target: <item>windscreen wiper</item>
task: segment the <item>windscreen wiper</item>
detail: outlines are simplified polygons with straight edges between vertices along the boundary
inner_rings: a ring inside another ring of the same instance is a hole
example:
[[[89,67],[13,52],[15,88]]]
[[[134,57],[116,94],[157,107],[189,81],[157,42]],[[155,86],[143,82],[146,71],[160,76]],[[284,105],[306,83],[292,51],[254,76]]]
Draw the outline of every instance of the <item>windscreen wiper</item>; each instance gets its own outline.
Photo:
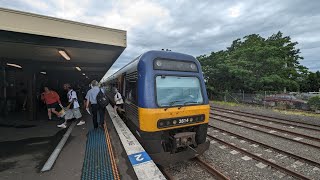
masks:
[[[194,103],[192,104],[197,103],[199,102],[195,101],[186,101],[188,102],[184,102],[183,105],[179,106],[178,109],[180,109],[184,106],[188,104]]]
[[[176,101],[171,101],[168,106],[169,107],[167,107],[164,109],[165,111],[170,107],[176,103],[179,102],[183,101],[181,100],[174,100]]]

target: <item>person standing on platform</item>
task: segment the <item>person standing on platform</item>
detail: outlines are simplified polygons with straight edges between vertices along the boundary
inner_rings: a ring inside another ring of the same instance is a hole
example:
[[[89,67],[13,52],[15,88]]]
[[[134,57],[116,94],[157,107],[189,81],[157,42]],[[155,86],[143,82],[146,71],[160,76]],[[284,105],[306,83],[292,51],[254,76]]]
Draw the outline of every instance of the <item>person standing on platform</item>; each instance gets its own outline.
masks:
[[[122,97],[117,88],[113,89],[115,90],[114,100],[115,104],[114,106],[114,110],[116,114],[115,117],[119,116],[117,114],[117,109],[120,108],[118,109],[123,110],[123,102],[124,104]]]
[[[78,120],[81,120],[76,124],[79,126],[85,124],[85,121],[81,119],[82,115],[80,111],[80,106],[78,101],[77,94],[71,87],[70,84],[64,84],[64,89],[68,91],[67,95],[69,104],[66,109],[67,109],[66,115],[64,116],[65,120],[65,122],[57,126],[61,128],[66,128],[67,126],[67,120],[69,120],[75,118]]]
[[[100,105],[98,103],[97,97],[99,93],[100,92],[104,94],[104,91],[100,88],[99,87],[99,83],[95,80],[94,79],[91,83],[91,87],[92,87],[87,93],[85,97],[86,101],[86,109],[89,109],[89,105],[91,105],[92,117],[95,130],[99,125],[103,128],[104,121],[105,109],[107,107],[103,107]],[[98,123],[97,117],[99,113],[99,120],[100,122]]]
[[[48,115],[49,120],[53,119],[52,118],[52,113],[56,114],[59,118],[59,112],[56,111],[56,109],[60,104],[60,107],[62,107],[59,95],[54,91],[49,89],[48,87],[44,87],[44,91],[41,95],[41,100],[47,105]]]

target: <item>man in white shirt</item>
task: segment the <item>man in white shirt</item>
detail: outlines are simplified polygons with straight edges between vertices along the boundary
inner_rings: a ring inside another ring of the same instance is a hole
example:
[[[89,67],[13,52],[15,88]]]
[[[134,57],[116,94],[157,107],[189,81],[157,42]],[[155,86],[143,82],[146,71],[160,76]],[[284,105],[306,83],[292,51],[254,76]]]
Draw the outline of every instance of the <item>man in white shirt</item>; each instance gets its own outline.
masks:
[[[79,126],[85,124],[85,121],[81,119],[82,115],[80,111],[80,106],[78,101],[77,94],[71,87],[70,84],[64,84],[64,89],[68,91],[67,95],[69,104],[67,107],[68,110],[67,111],[65,117],[64,115],[65,121],[65,122],[57,126],[61,128],[66,128],[67,126],[67,120],[69,120],[73,118],[75,118],[78,120],[80,120],[77,125]]]
[[[116,118],[118,116],[117,113],[117,109],[120,108],[118,109],[123,110],[123,102],[124,104],[122,97],[120,93],[119,93],[117,88],[113,89],[115,90],[114,101],[115,101],[114,110],[116,114]]]
[[[103,128],[105,111],[105,107],[100,107],[97,101],[97,96],[101,90],[102,94],[103,93],[105,92],[100,88],[99,87],[99,83],[95,80],[94,79],[91,83],[92,88],[87,92],[85,99],[87,100],[86,103],[86,109],[90,108],[89,107],[89,104],[91,104],[92,117],[94,126],[94,129],[97,129],[99,125]],[[97,116],[99,113],[99,124],[98,121]]]

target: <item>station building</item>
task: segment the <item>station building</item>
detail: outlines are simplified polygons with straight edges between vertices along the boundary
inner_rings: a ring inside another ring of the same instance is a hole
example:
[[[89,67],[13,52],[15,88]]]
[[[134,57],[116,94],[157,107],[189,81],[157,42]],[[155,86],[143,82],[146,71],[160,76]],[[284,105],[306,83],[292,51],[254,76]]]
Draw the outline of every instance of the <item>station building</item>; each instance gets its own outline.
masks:
[[[120,55],[126,47],[126,31],[102,27],[50,17],[29,13],[0,8],[0,61],[1,65],[0,72],[0,113],[2,120],[8,119],[38,120],[46,116],[45,109],[41,104],[40,95],[43,91],[43,87],[47,86],[58,92],[63,100],[67,96],[62,90],[63,83],[71,83],[78,92],[80,97],[83,96],[80,91],[85,91],[88,87],[89,82],[94,79],[99,81],[105,74]]]

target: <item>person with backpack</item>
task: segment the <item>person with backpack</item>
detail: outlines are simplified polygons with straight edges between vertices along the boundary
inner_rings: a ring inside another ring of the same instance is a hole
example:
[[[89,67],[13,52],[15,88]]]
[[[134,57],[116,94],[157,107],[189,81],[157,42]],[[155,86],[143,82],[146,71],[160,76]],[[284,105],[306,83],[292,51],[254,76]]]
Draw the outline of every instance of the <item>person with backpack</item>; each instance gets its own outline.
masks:
[[[99,88],[99,83],[95,80],[94,79],[91,83],[91,87],[92,87],[87,93],[85,99],[87,100],[86,103],[86,109],[88,109],[90,104],[91,104],[92,117],[95,130],[96,129],[97,129],[99,125],[103,128],[105,111],[106,107],[109,103],[109,101],[107,97],[105,95],[103,89]],[[97,119],[99,113],[99,124]]]

